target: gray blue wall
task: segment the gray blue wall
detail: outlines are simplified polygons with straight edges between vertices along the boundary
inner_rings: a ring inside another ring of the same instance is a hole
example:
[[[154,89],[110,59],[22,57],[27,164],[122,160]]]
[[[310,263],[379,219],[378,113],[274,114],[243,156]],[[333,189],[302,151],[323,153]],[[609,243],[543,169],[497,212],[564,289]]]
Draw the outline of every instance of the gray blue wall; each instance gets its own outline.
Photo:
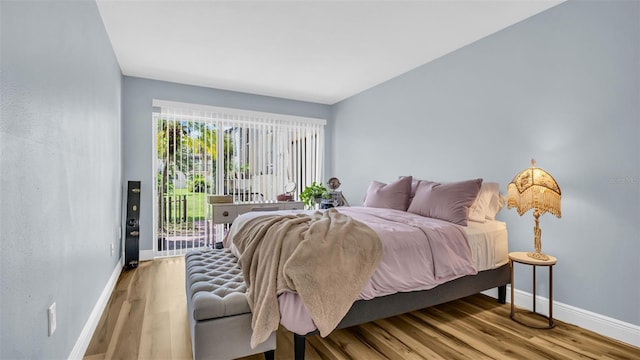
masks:
[[[64,359],[68,357],[101,293],[119,261],[118,227],[120,223],[121,201],[121,73],[94,1],[38,2],[1,1],[0,5],[1,19],[1,77],[2,101],[0,131],[0,212],[0,340],[0,359]],[[54,301],[57,305],[57,330],[50,338],[47,334],[47,308]],[[111,256],[110,245],[116,244],[115,254]]]
[[[343,192],[352,204],[360,203],[370,180],[392,181],[400,175],[413,175],[420,178],[446,181],[479,177],[500,183],[502,191],[518,172],[529,166],[532,157],[555,177],[563,192],[561,220],[547,214],[541,218],[543,250],[560,259],[554,271],[554,300],[640,326],[640,261],[640,138],[640,1],[627,2],[571,2],[565,3],[333,106],[333,125],[330,129],[333,153],[327,174],[341,178]],[[533,248],[531,211],[520,217],[515,210],[503,208],[498,218],[508,223],[510,251],[526,251]],[[529,269],[523,268],[515,273],[517,288],[530,292],[531,274]],[[546,280],[539,283],[540,294],[547,295]]]
[[[563,190],[563,218],[542,216],[543,250],[560,258],[555,273],[555,298],[561,302],[640,326],[639,238],[640,230],[640,69],[640,3],[568,2],[338,104],[330,106],[126,77],[122,77],[94,1],[12,2],[0,1],[2,102],[0,125],[0,358],[67,358],[120,257],[119,234],[123,187],[127,180],[142,179],[144,189],[152,187],[151,102],[153,98],[328,119],[326,177],[338,176],[349,202],[359,204],[370,179],[391,181],[403,173],[434,180],[454,180],[480,176],[501,183],[503,192],[514,174],[528,166],[531,156],[555,176]],[[532,249],[530,212],[520,218],[513,210],[504,209],[498,217],[508,222],[511,251]],[[151,193],[147,191],[142,203],[142,250],[151,251]],[[58,308],[58,330],[48,338],[46,308],[54,301]],[[519,288],[529,292],[530,278],[525,271],[518,273]],[[110,256],[110,244],[116,244],[116,255]]]
[[[152,142],[153,137],[152,116],[152,100],[156,99],[223,107],[317,118],[329,119],[331,112],[330,106],[313,103],[214,89],[125,76],[123,83],[123,153],[124,159],[123,176],[125,180],[141,180],[142,191],[140,210],[140,248],[143,253],[143,257],[148,257],[153,248],[152,230],[153,226],[152,209],[152,187],[156,183],[152,168],[153,151]]]

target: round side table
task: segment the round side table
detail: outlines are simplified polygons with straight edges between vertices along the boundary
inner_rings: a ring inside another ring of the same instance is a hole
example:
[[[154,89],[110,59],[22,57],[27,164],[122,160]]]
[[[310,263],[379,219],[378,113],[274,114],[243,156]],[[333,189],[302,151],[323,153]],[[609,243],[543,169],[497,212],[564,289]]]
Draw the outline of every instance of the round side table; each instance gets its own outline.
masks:
[[[550,329],[555,327],[552,310],[553,302],[552,296],[553,294],[553,279],[552,274],[553,266],[557,263],[557,259],[550,255],[548,260],[540,260],[529,257],[526,252],[509,252],[509,258],[511,269],[511,305],[510,318],[515,321],[523,325],[534,328],[543,329]],[[533,324],[527,323],[516,317],[514,305],[514,263],[518,263],[533,266],[533,282],[532,286],[533,290],[533,310],[531,313],[542,317],[548,320],[548,326],[537,326]],[[548,267],[549,277],[549,303],[548,316],[541,314],[536,311],[536,267],[543,266]]]

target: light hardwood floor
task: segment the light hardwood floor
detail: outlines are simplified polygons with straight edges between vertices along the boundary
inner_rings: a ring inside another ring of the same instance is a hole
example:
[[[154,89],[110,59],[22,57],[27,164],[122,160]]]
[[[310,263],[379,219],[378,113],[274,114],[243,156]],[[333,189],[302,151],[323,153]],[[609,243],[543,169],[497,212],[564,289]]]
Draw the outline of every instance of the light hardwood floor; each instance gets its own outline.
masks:
[[[613,340],[558,320],[556,328],[549,330],[539,330],[527,328],[509,319],[509,305],[498,304],[495,299],[482,295],[476,295],[456,301],[415,312],[354,327],[335,331],[326,338],[314,336],[307,338],[306,359],[319,359],[640,359],[640,349]],[[138,269],[123,271],[83,359],[192,359],[184,284],[184,257],[173,257],[140,263]],[[293,355],[292,334],[281,327],[277,334],[276,359],[291,359]],[[262,354],[243,358],[247,360],[263,359]]]

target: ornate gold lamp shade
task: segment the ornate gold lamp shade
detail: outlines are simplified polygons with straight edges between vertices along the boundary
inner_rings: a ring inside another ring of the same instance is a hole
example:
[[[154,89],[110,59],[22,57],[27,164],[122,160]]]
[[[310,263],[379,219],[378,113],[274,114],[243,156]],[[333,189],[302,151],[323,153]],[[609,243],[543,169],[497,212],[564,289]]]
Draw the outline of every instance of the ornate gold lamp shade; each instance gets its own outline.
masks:
[[[539,217],[547,212],[556,215],[559,219],[561,216],[561,192],[559,187],[554,178],[543,169],[536,167],[536,161],[532,159],[532,166],[517,174],[508,186],[508,208],[516,208],[520,216],[529,210],[534,209],[533,215],[535,220],[534,233],[534,240],[535,252],[529,252],[527,256],[540,260],[547,260],[550,258],[541,252],[541,230],[539,226]]]

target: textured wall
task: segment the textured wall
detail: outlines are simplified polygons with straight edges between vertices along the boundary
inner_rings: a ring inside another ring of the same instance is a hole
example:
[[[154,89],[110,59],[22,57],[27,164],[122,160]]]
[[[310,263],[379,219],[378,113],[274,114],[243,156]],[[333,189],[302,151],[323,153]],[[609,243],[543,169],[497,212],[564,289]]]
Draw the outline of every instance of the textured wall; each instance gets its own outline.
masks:
[[[0,215],[0,312],[0,359],[60,359],[68,357],[103,289],[119,260],[118,229],[121,209],[121,73],[94,1],[1,1],[2,103],[0,129],[1,164]],[[54,301],[57,305],[57,331],[49,338],[47,332],[47,308]],[[116,247],[114,256],[109,252],[112,242]]]
[[[152,206],[152,188],[156,183],[152,168],[153,149],[152,144],[153,135],[152,118],[152,100],[156,99],[257,111],[326,119],[331,118],[330,106],[320,104],[221,90],[125,76],[123,83],[123,153],[124,159],[123,174],[124,180],[141,180],[141,186],[142,190],[140,210],[140,251],[153,251],[152,233],[153,229]]]
[[[335,105],[332,130],[333,152],[328,173],[341,178],[343,192],[352,204],[360,204],[370,180],[392,181],[399,175],[411,175],[430,180],[459,180],[476,177],[500,183],[503,192],[516,173],[529,166],[532,157],[555,177],[563,191],[562,220],[547,214],[541,218],[543,250],[560,258],[554,272],[554,300],[640,326],[640,291],[638,255],[640,251],[640,108],[640,2],[628,2],[567,2]],[[508,223],[510,250],[520,251],[533,249],[532,233],[533,221],[531,211],[520,218],[515,211],[504,208],[499,217]],[[516,273],[518,288],[530,292],[530,271],[524,268]],[[547,295],[546,280],[539,283],[540,294]]]

